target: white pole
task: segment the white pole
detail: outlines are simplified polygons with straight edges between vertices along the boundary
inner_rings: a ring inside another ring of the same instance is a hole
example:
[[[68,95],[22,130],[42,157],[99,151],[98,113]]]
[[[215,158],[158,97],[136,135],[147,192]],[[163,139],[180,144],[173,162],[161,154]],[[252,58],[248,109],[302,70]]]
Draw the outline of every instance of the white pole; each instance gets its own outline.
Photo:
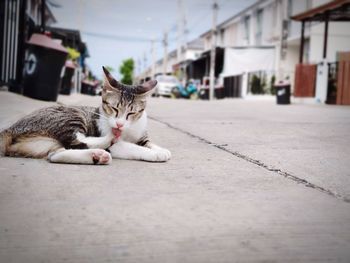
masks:
[[[143,71],[145,75],[144,77],[147,77],[147,54],[148,53],[144,52],[143,63]]]
[[[218,5],[216,1],[214,0],[213,7],[212,5],[213,11],[212,30],[211,40],[212,40],[211,50],[210,57],[210,83],[209,96],[209,100],[213,100],[214,99],[215,75],[215,67],[216,47],[216,35],[217,25],[216,27],[217,15]]]
[[[168,57],[167,51],[168,41],[167,37],[168,37],[167,31],[165,31],[164,34],[164,38],[163,43],[164,51],[163,68],[163,74],[166,75],[167,71],[167,67],[168,59],[167,55]]]
[[[151,49],[152,59],[151,74],[151,79],[153,79],[155,75],[155,52],[154,43],[154,39],[152,39],[151,44]]]
[[[178,0],[177,17],[178,15],[177,22],[177,63],[180,63],[181,61],[181,44],[182,36],[181,38],[182,32],[182,26],[181,15],[182,9],[181,11],[182,5],[182,0]]]
[[[138,57],[137,62],[137,67],[138,77],[137,82],[140,82],[143,77],[142,74],[143,76],[142,67],[142,63],[140,57]]]

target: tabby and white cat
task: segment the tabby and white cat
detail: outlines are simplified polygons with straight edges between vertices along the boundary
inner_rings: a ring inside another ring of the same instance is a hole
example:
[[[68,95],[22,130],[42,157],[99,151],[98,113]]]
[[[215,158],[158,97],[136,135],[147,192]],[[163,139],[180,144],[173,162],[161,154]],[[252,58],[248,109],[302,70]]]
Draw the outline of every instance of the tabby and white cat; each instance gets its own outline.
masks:
[[[50,162],[85,164],[109,164],[113,158],[141,160],[155,162],[164,162],[169,160],[172,155],[169,151],[150,142],[147,135],[147,116],[145,110],[147,96],[157,83],[154,79],[138,86],[124,85],[115,80],[103,66],[105,77],[102,94],[102,104],[99,108],[87,107],[55,106],[41,109],[19,120],[13,125],[0,133],[0,149],[2,154],[8,156],[16,156],[38,158],[48,158]]]

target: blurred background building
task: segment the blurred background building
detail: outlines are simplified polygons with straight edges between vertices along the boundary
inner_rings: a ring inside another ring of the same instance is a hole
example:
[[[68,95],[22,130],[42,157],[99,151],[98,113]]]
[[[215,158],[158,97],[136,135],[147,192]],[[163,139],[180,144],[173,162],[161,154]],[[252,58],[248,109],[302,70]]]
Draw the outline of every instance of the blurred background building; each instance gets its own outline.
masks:
[[[350,50],[350,31],[348,30],[350,18],[350,4],[348,0],[307,0],[303,1],[283,0],[260,0],[223,22],[217,25],[216,36],[215,83],[216,89],[224,89],[225,97],[243,97],[260,94],[275,94],[274,87],[275,82],[286,80],[290,83],[295,96],[304,100],[308,98],[324,103],[339,104],[346,103],[336,100],[337,83],[343,83],[342,78],[348,79],[349,72],[339,75],[339,61],[347,60],[347,54]],[[174,51],[168,54],[167,74],[176,75],[177,65],[183,65],[183,70],[186,74],[180,75],[187,81],[191,79],[197,79],[200,84],[205,86],[209,77],[210,59],[213,31],[209,29],[194,41],[203,43],[194,57],[179,62]],[[299,63],[303,63],[307,78],[300,77],[301,72]],[[147,69],[141,76],[151,78],[151,70]],[[156,62],[157,69],[163,69],[163,59]],[[343,94],[348,94],[350,88],[348,83]],[[304,33],[302,38],[302,23]],[[157,75],[162,70],[157,70]],[[301,83],[297,82],[301,78]]]
[[[167,30],[163,35],[163,40],[148,40],[152,47],[151,54],[145,53],[142,59],[134,59],[137,69],[134,73],[134,83],[140,82],[163,75],[173,75],[183,87],[191,81],[198,89],[207,90],[213,86],[217,98],[230,97],[245,98],[254,95],[276,94],[275,84],[282,81],[290,83],[292,94],[301,101],[313,101],[332,104],[350,104],[349,69],[350,35],[349,27],[350,17],[350,0],[258,0],[241,11],[232,13],[231,17],[217,24],[216,18],[221,6],[215,3],[212,7],[213,27],[191,40],[187,40],[187,18],[183,0],[177,0],[178,5],[177,38],[169,38]],[[53,27],[57,21],[52,10],[60,5],[51,0],[2,0],[0,6],[0,83],[9,87],[11,91],[22,93],[25,88],[25,66],[34,62],[29,59],[28,42],[34,34],[41,34],[62,45],[67,53],[57,86],[60,93],[81,92],[91,94],[99,94],[99,80],[89,69],[84,60],[90,56],[87,45],[82,39],[79,28],[65,28]],[[158,51],[155,46],[155,42],[161,43],[163,50],[163,57],[157,58]],[[171,42],[176,42],[176,49],[167,50]],[[215,53],[215,61],[212,65],[212,58]]]

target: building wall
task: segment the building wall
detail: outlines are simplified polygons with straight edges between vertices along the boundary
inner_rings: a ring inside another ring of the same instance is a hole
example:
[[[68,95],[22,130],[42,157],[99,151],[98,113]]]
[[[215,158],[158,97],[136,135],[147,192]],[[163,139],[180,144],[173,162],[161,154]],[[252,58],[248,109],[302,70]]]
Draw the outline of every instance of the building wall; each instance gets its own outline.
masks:
[[[211,47],[211,37],[209,33],[208,35],[203,38],[204,42],[204,50],[206,51],[210,49]]]
[[[254,7],[247,10],[234,19],[223,26],[224,37],[218,37],[218,42],[219,46],[226,47],[264,46],[273,44],[280,39],[281,31],[281,23],[277,22],[282,18],[282,4],[284,0],[264,0],[257,3]],[[210,48],[210,36],[205,36],[207,48]],[[223,41],[219,40],[223,39]]]
[[[201,50],[197,50],[187,49],[185,52],[184,56],[182,56],[186,59],[184,60],[194,60],[198,58],[202,52]]]
[[[277,80],[283,79],[287,76],[293,84],[294,78],[295,65],[298,64],[300,44],[301,22],[294,21],[290,20],[290,16],[303,12],[317,6],[330,2],[332,0],[260,0],[250,8],[219,27],[217,37],[217,45],[221,47],[240,47],[263,46],[274,46],[276,51],[275,59]],[[330,61],[335,61],[337,51],[350,51],[350,38],[349,23],[338,23],[330,22],[329,34],[328,57]],[[323,47],[323,41],[324,23],[314,24],[310,27],[307,22],[305,35],[306,39],[305,46],[304,57],[309,58],[307,62],[312,62],[317,63],[322,59]],[[209,32],[202,37],[204,44],[204,51],[211,49],[211,33]],[[283,39],[282,33],[283,21],[286,21],[288,32],[287,39]],[[194,51],[186,51],[186,59],[195,59],[197,55]],[[178,61],[168,58],[168,71]],[[158,65],[155,73],[162,72],[162,66]],[[261,27],[261,36],[257,33]]]
[[[40,25],[41,23],[41,0],[27,0],[26,14],[31,18],[36,25]],[[46,5],[45,11],[46,17],[47,15],[46,19],[45,24],[46,22],[46,26],[51,26],[56,21],[51,12],[52,11],[49,11],[47,6]]]
[[[182,59],[187,60],[194,60],[198,58],[202,52],[202,50],[196,49],[186,48],[188,49],[183,50],[181,55]],[[167,63],[167,73],[174,73],[173,70],[173,66],[177,64],[178,64],[177,53],[178,52],[172,52],[168,54]],[[163,74],[164,69],[163,64],[163,58],[155,63],[154,70],[154,74]],[[141,78],[150,77],[151,77],[152,73],[152,65],[145,70],[145,71],[140,74]]]
[[[350,51],[350,32],[349,27],[350,23],[346,22],[330,22],[328,32],[328,40],[327,57],[328,61],[332,62],[336,61],[336,53],[339,51]],[[315,25],[311,28],[310,43],[310,62],[317,63],[321,61],[323,57],[323,52],[324,30],[324,23],[319,23],[321,24]]]
[[[298,1],[288,0],[288,3],[290,6],[287,12],[289,17],[303,12],[311,8],[312,8],[312,0]],[[301,22],[289,20],[289,39],[291,39],[300,38],[301,28]]]
[[[312,7],[316,7],[327,3],[332,1],[334,0],[312,0]]]

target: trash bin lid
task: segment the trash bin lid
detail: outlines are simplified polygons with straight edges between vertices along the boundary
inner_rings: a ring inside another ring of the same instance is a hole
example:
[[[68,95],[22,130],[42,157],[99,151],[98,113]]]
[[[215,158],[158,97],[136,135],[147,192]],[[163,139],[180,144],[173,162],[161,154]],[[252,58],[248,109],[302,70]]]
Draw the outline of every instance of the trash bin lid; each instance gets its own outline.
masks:
[[[78,66],[75,65],[73,61],[69,60],[68,59],[65,63],[65,67],[74,69]]]
[[[283,87],[290,86],[290,82],[288,81],[283,80],[285,81],[280,81],[274,84],[274,87],[279,88],[279,87]]]
[[[46,35],[36,33],[32,35],[30,39],[27,43],[30,44],[45,47],[49,49],[52,49],[66,53],[68,53],[68,51],[60,44],[54,41]]]

